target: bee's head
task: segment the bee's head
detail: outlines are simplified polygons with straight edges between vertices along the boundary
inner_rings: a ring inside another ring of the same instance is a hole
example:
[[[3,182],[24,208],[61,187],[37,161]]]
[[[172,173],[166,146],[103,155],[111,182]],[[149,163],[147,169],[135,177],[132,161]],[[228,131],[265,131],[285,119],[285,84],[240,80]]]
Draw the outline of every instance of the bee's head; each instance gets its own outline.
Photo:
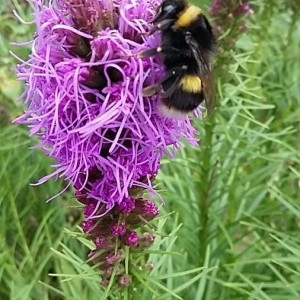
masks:
[[[179,13],[187,7],[187,2],[184,0],[164,0],[158,8],[155,16],[153,20],[152,21],[153,23],[157,23],[165,19],[176,19]]]

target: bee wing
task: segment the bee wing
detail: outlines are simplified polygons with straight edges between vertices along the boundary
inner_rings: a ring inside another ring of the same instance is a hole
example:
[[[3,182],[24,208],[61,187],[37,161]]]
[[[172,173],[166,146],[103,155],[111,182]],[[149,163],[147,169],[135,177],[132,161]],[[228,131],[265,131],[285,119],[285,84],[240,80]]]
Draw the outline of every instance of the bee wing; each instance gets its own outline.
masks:
[[[211,116],[214,110],[216,105],[216,101],[214,85],[212,73],[210,72],[202,76],[200,76],[202,80],[202,85],[204,96],[206,106],[208,115]]]
[[[216,104],[215,97],[214,85],[211,67],[210,58],[211,55],[208,53],[204,54],[199,47],[198,43],[192,38],[191,34],[187,34],[186,37],[186,41],[187,43],[190,47],[196,59],[198,66],[199,74],[197,75],[201,78],[202,82],[202,86],[207,110],[209,117],[213,112]]]

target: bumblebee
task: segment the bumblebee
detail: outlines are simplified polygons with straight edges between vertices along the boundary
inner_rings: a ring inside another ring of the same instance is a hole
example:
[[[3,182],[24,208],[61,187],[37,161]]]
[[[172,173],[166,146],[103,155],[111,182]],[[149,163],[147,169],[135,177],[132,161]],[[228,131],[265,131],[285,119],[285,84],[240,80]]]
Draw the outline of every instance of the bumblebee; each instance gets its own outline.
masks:
[[[216,40],[211,27],[207,19],[202,13],[201,9],[191,4],[184,0],[163,0],[156,13],[152,21],[153,27],[145,34],[150,35],[157,31],[161,31],[161,44],[159,47],[147,49],[137,54],[139,58],[150,57],[160,53],[165,67],[165,74],[162,80],[143,89],[143,96],[152,96],[156,94],[160,95],[162,99],[160,104],[161,112],[166,116],[171,117],[184,115],[192,111],[196,108],[205,100],[207,110],[210,115],[214,109],[215,103],[212,76],[212,68],[211,63],[216,44]]]

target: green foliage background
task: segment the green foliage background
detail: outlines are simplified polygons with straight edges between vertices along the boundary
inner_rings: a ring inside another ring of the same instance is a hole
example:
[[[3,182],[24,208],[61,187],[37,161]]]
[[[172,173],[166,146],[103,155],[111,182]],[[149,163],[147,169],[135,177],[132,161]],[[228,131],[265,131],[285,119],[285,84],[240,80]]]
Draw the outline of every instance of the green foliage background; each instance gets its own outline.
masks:
[[[17,62],[8,52],[12,49],[19,56],[26,58],[30,49],[12,47],[8,42],[29,40],[32,36],[33,27],[21,25],[13,16],[11,10],[16,9],[25,20],[31,20],[31,9],[23,0],[1,1],[0,12],[0,193],[0,299],[166,299],[205,300],[300,300],[300,192],[299,188],[300,170],[300,107],[300,22],[298,1],[266,0],[252,2],[255,12],[251,17],[249,30],[223,53],[218,54],[216,76],[219,107],[211,120],[194,121],[201,134],[200,148],[196,149],[188,146],[173,160],[165,159],[157,182],[166,203],[161,210],[161,217],[157,224],[158,237],[154,246],[148,252],[148,260],[154,263],[152,273],[134,272],[134,286],[121,292],[100,287],[98,274],[85,261],[88,248],[92,246],[82,236],[78,227],[81,218],[79,209],[70,192],[46,205],[45,200],[62,189],[63,182],[50,182],[38,187],[28,186],[50,171],[51,160],[38,151],[28,150],[36,142],[28,136],[27,128],[11,125],[11,120],[22,112],[22,105],[14,102],[23,89],[10,70]],[[219,43],[225,45],[228,37],[224,36]]]

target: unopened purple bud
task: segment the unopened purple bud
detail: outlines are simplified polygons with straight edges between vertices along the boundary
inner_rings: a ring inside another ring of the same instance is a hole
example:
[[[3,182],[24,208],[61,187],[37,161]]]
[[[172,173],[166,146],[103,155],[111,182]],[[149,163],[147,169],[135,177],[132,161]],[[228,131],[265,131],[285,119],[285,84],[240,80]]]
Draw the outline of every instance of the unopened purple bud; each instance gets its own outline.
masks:
[[[111,226],[110,230],[112,235],[116,237],[122,236],[124,235],[126,231],[126,227],[124,222],[120,222],[116,221],[117,222],[113,222],[113,224]]]
[[[153,244],[155,239],[155,235],[151,233],[147,232],[144,232],[140,238],[138,243],[138,247],[142,249],[148,248],[149,247]]]
[[[135,206],[135,201],[131,198],[130,197],[125,199],[118,205],[118,208],[120,212],[125,214],[129,213],[134,210]]]
[[[115,247],[116,243],[116,239],[111,237],[108,237],[101,235],[95,239],[95,243],[97,247],[97,248],[102,249],[113,249]]]
[[[253,13],[253,10],[251,8],[249,3],[247,2],[246,2],[242,4],[237,7],[236,12],[237,15],[244,15],[248,14],[248,15]]]
[[[119,263],[125,259],[125,253],[123,249],[119,249],[116,253],[114,252],[109,252],[106,256],[106,262],[111,265],[113,265]]]
[[[102,236],[100,236],[96,238],[95,243],[97,247],[97,248],[104,249],[106,248],[106,237]]]
[[[87,204],[84,209],[84,215],[87,217],[91,216],[93,214],[96,207],[96,205],[92,203],[88,204]]]
[[[77,200],[83,204],[87,204],[90,203],[90,199],[88,199],[86,194],[81,191],[75,191],[75,196]]]
[[[112,275],[114,271],[115,273],[115,275],[120,275],[124,273],[125,269],[124,265],[123,264],[119,264],[115,266],[109,266],[105,271],[104,276],[108,277]]]
[[[146,221],[150,221],[155,218],[158,214],[159,212],[157,207],[152,201],[148,200],[144,200],[141,198],[135,200],[135,209],[130,213],[126,219],[126,223],[133,225],[137,225],[141,223],[146,220]]]
[[[157,207],[152,201],[148,200],[146,200],[144,204],[144,212],[151,215],[157,216],[159,212]]]
[[[132,277],[130,275],[124,274],[125,275],[121,275],[118,280],[119,285],[122,286],[129,286],[132,282]]]
[[[107,287],[108,286],[110,281],[109,280],[108,278],[102,278],[101,281],[101,285]]]
[[[157,206],[150,200],[139,200],[139,204],[138,211],[140,213],[141,217],[147,221],[150,221],[154,219],[159,213]]]
[[[221,2],[217,0],[213,0],[212,3],[211,8],[210,6],[209,12],[211,16],[217,16],[221,11],[224,7],[224,3]]]
[[[241,4],[239,8],[241,12],[248,13],[251,9],[251,8],[248,2],[244,2],[246,3]]]
[[[148,240],[152,242],[155,240],[155,235],[153,233],[145,232],[144,232],[142,236],[145,240]]]
[[[126,246],[133,247],[137,246],[139,239],[138,234],[134,231],[127,231],[123,239],[122,240],[122,241]]]
[[[92,220],[87,220],[83,221],[81,226],[84,232],[88,232],[93,228],[94,224]]]

